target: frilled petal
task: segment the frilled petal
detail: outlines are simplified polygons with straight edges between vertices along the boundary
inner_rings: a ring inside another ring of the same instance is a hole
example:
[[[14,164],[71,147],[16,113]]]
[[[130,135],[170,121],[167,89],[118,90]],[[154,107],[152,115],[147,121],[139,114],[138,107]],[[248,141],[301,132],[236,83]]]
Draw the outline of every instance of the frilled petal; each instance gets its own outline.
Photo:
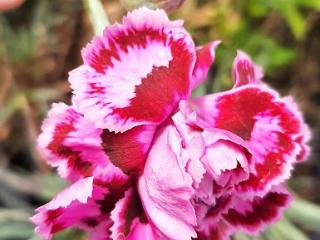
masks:
[[[232,203],[232,195],[228,194],[229,195],[226,195],[215,198],[213,203],[209,204],[201,199],[203,201],[198,201],[195,206],[198,211],[201,207],[203,212],[202,217],[198,218],[198,222],[197,231],[199,232],[206,233],[208,236],[211,231],[212,233],[212,229],[215,229],[221,220],[223,215],[227,213]]]
[[[204,139],[206,146],[206,150],[205,154],[201,159],[207,171],[215,180],[218,185],[222,186],[233,185],[247,179],[249,175],[252,162],[251,159],[251,154],[248,150],[248,146],[242,139],[235,135],[230,132],[214,128],[203,130],[202,135]]]
[[[232,75],[234,83],[234,87],[237,87],[242,86],[248,84],[260,84],[263,77],[263,71],[261,66],[254,64],[249,56],[245,53],[239,50],[238,49],[236,58],[234,60],[233,64]]]
[[[58,167],[58,171],[62,177],[74,181],[80,178],[92,176],[97,166],[104,167],[111,162],[116,166],[121,168],[125,173],[135,172],[139,171],[143,168],[147,153],[151,144],[156,127],[154,126],[139,126],[129,130],[124,133],[116,133],[100,129],[96,129],[92,123],[84,119],[83,115],[77,112],[74,107],[68,106],[62,103],[54,104],[42,126],[42,133],[38,139],[38,150],[51,166]]]
[[[129,240],[149,239],[153,239],[153,233],[151,228],[147,221],[146,217],[143,210],[139,196],[135,189],[131,188],[126,191],[124,197],[118,201],[114,209],[111,213],[111,218],[113,222],[113,226],[111,228],[111,239],[125,239]],[[148,237],[146,238],[138,238],[140,237]]]
[[[240,187],[241,191],[253,192],[264,192],[269,189],[273,185],[277,185],[281,182],[289,177],[292,164],[296,159],[298,148],[294,139],[302,133],[302,120],[295,110],[273,91],[264,87],[250,85],[246,85],[226,92],[197,98],[191,101],[191,107],[196,111],[199,118],[209,126],[229,131],[245,140],[249,150],[252,154],[255,167],[248,180],[241,183]]]
[[[88,232],[88,238],[91,240],[103,240],[110,239],[110,228],[112,225],[112,221],[108,218],[107,220],[101,219],[96,223],[98,224],[91,229],[86,229]],[[86,223],[90,225],[94,225],[95,224],[97,220],[91,219],[86,220],[89,221]]]
[[[131,129],[123,133],[117,133],[111,132],[105,129],[101,135],[103,143],[103,148],[112,163],[116,166],[120,168],[126,173],[138,172],[143,169],[147,154],[153,138],[156,127],[154,126],[139,126]]]
[[[130,235],[126,238],[129,240],[137,240],[144,239],[153,240],[157,240],[153,232],[152,227],[150,224],[142,223],[137,219],[135,219],[132,224],[131,231]]]
[[[214,191],[217,197],[226,192],[233,190],[235,185],[247,179],[252,169],[252,158],[251,153],[248,149],[248,144],[240,137],[229,131],[212,127],[204,122],[198,121],[196,113],[184,103],[180,103],[180,111],[173,116],[174,123],[180,134],[184,149],[186,149],[188,162],[186,170],[192,177],[194,181],[193,187],[197,187],[202,179],[202,176],[207,172],[211,177],[215,184]]]
[[[125,191],[129,186],[128,178],[118,169],[110,165],[104,169],[99,168],[96,178],[90,177],[79,180],[56,196],[53,200],[37,209],[37,214],[30,219],[36,226],[36,232],[43,236],[46,239],[51,239],[51,236],[67,228],[76,227],[83,229],[89,232],[91,239],[96,240],[109,239],[109,234],[108,230],[111,225],[111,221],[109,218],[109,214],[114,207],[117,201],[123,197]]]
[[[234,229],[225,221],[223,219],[221,220],[213,226],[212,226],[208,232],[198,232],[198,236],[197,240],[209,240],[207,239],[214,240],[230,240],[230,236],[234,233]]]
[[[85,118],[95,123],[96,127],[118,132],[123,132],[136,126],[148,124],[157,125],[164,121],[177,106],[179,100],[187,98],[190,94],[190,84],[192,71],[195,63],[195,49],[192,39],[182,26],[182,21],[170,21],[163,10],[152,10],[145,8],[141,8],[128,14],[123,20],[122,24],[115,24],[105,29],[102,37],[96,37],[83,51],[84,65],[70,72],[70,81],[74,96],[74,101],[80,112],[84,114]]]
[[[192,80],[191,84],[193,90],[194,89],[200,85],[206,78],[209,70],[215,58],[215,51],[216,47],[220,44],[220,41],[214,41],[212,42],[207,44],[203,46],[198,47],[196,51],[197,58],[195,66],[192,75]]]
[[[298,154],[297,159],[298,161],[302,161],[307,160],[310,155],[311,150],[309,145],[308,144],[310,141],[312,136],[311,131],[308,125],[307,124],[303,124],[303,128],[302,132],[295,140],[298,144],[300,146],[300,150]]]
[[[298,161],[303,161],[307,159],[309,157],[310,153],[310,146],[308,145],[312,137],[312,135],[311,131],[309,127],[306,123],[303,123],[302,127],[302,131],[296,136],[295,141],[298,144],[299,148],[299,152],[297,158]],[[303,120],[303,116],[301,112],[297,103],[293,97],[289,96],[288,96],[284,98],[284,101],[289,105],[291,109],[295,111],[296,115],[302,120]]]
[[[176,155],[179,151],[179,141],[178,133],[173,126],[168,125],[159,130],[153,144],[147,159],[144,171],[139,180],[138,185],[139,193],[147,216],[151,225],[155,227],[156,234],[160,239],[183,240],[189,240],[196,235],[194,228],[196,221],[195,213],[190,201],[193,194],[192,181],[191,177],[186,173],[181,159]]]
[[[205,143],[203,138],[201,135],[201,130],[195,125],[189,124],[189,119],[193,120],[193,116],[189,115],[187,112],[185,117],[183,112],[178,111],[172,118],[175,127],[179,133],[181,139],[177,140],[183,145],[184,157],[187,159],[181,161],[186,161],[185,168],[186,172],[192,177],[193,181],[193,187],[198,187],[206,171],[200,159],[201,159],[205,152]],[[181,150],[175,152],[180,155]]]
[[[252,200],[245,200],[240,197],[234,196],[233,203],[233,207],[229,209],[227,213],[223,215],[224,219],[231,225],[235,228],[246,232],[250,234],[255,233],[264,229],[271,224],[277,221],[281,217],[283,212],[287,207],[291,201],[291,197],[289,193],[280,187],[277,187],[277,189],[273,189],[267,194],[263,197],[256,197]]]
[[[109,162],[108,158],[102,148],[102,142],[100,136],[102,130],[95,128],[93,124],[84,119],[82,114],[78,113],[75,109],[62,103],[54,104],[42,126],[42,132],[38,139],[37,144],[38,149],[41,154],[48,162],[52,166],[58,168],[58,171],[61,176],[71,181],[75,181],[81,178],[87,177],[92,175],[97,166],[105,167]]]

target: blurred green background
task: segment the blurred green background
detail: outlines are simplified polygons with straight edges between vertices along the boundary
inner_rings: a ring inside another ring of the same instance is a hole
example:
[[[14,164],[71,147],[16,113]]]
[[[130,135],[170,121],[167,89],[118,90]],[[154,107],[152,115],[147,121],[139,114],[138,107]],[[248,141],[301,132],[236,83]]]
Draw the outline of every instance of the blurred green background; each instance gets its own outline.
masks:
[[[61,101],[70,102],[70,89],[67,81],[68,71],[81,63],[80,50],[90,40],[94,33],[87,1],[75,0],[27,0],[19,8],[0,13],[0,240],[40,239],[33,233],[33,226],[26,220],[33,214],[34,208],[50,200],[65,184],[35,151],[35,143],[41,123],[52,102]],[[289,240],[320,239],[320,208],[316,205],[320,203],[320,104],[320,0],[186,0],[182,7],[171,14],[172,19],[182,18],[197,44],[203,44],[211,40],[221,39],[224,43],[218,48],[216,60],[206,83],[197,90],[194,94],[203,94],[230,88],[232,83],[230,77],[231,65],[237,49],[241,49],[249,53],[255,61],[265,68],[265,81],[284,95],[293,95],[297,100],[305,115],[305,119],[313,130],[312,153],[308,161],[296,167],[289,185],[296,196],[297,200],[285,214],[286,218],[254,239],[267,240]],[[126,11],[119,0],[107,0],[102,2],[110,22],[119,21]],[[87,239],[80,232],[73,230],[59,235],[54,239]],[[242,240],[250,238],[240,233],[233,239]]]

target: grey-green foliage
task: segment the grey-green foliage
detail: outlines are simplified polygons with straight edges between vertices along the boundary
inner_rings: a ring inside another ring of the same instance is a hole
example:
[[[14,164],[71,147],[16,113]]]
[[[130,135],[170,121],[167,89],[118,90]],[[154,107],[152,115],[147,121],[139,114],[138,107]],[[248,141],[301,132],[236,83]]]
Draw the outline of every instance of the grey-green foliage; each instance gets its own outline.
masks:
[[[307,30],[307,20],[306,16],[303,12],[304,9],[310,9],[320,11],[320,1],[316,0],[270,0],[266,1],[262,0],[248,0],[243,2],[245,7],[252,16],[260,17],[265,16],[271,12],[271,11],[275,11],[279,13],[284,19],[286,21],[292,32],[297,39],[301,39],[304,37]]]

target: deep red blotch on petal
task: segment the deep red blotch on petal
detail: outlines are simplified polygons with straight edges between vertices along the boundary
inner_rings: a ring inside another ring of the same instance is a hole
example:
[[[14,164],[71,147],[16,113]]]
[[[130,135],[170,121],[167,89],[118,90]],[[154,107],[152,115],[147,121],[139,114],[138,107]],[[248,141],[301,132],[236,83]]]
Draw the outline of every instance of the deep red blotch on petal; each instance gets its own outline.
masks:
[[[165,117],[169,115],[177,106],[179,99],[186,99],[190,93],[190,71],[194,56],[189,51],[182,40],[172,40],[168,43],[171,47],[173,58],[170,62],[168,67],[163,66],[159,67],[153,67],[153,69],[146,77],[142,79],[141,85],[135,86],[135,97],[131,101],[130,106],[127,107],[114,109],[113,113],[120,116],[122,118],[127,119],[131,117],[139,121],[148,121],[158,123],[160,123],[166,119]]]
[[[234,209],[230,209],[227,214],[224,214],[224,218],[231,224],[239,227],[250,232],[255,232],[256,230],[260,230],[262,225],[265,225],[270,223],[277,219],[280,213],[281,209],[287,206],[288,202],[290,199],[289,195],[285,193],[271,192],[266,195],[266,196],[262,198],[256,197],[251,204],[253,209],[245,211],[245,213],[238,211],[236,208],[241,208],[240,206],[236,206]]]
[[[247,87],[234,92],[224,94],[218,97],[215,106],[218,110],[218,115],[215,119],[215,127],[231,131],[246,140],[250,140],[252,131],[254,126],[257,121],[256,117],[260,114],[266,113],[271,117],[279,118],[279,125],[281,126],[283,133],[290,134],[297,134],[301,129],[301,124],[294,114],[288,110],[287,106],[282,101],[277,101],[272,93],[256,87]]]
[[[47,147],[51,152],[59,156],[67,159],[69,168],[74,169],[79,172],[82,176],[86,177],[91,175],[92,173],[92,164],[88,161],[83,160],[80,155],[80,152],[74,150],[70,147],[66,146],[64,143],[65,140],[71,132],[76,130],[73,125],[73,121],[72,120],[69,122],[64,122],[57,125],[53,134],[53,138],[52,140]]]
[[[143,168],[150,145],[152,141],[155,128],[153,127],[149,127],[139,126],[127,131],[123,133],[117,133],[111,132],[105,128],[101,135],[103,148],[112,163],[126,173],[140,172]]]

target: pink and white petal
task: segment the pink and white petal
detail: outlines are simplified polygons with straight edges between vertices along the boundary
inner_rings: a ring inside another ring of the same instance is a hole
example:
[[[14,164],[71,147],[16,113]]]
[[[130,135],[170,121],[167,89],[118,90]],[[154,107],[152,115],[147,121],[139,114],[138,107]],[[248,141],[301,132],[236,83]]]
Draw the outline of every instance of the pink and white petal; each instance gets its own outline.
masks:
[[[251,154],[248,150],[248,144],[238,136],[228,131],[216,128],[213,128],[209,125],[200,123],[197,118],[196,114],[190,107],[188,108],[186,103],[180,103],[180,111],[173,116],[174,123],[182,138],[182,143],[187,152],[187,154],[190,159],[187,163],[186,168],[187,172],[191,175],[194,181],[193,187],[197,188],[202,177],[207,170],[214,178],[216,183],[225,186],[224,184],[233,185],[248,178],[252,164]]]
[[[290,96],[287,96],[282,99],[290,106],[291,110],[295,112],[296,117],[300,119],[302,127],[301,132],[296,135],[295,141],[299,146],[300,149],[297,158],[298,161],[303,161],[307,159],[309,157],[310,153],[310,146],[308,145],[312,137],[312,135],[311,131],[309,127],[304,121],[302,113],[297,103],[294,98]]]
[[[41,235],[46,239],[51,239],[52,235],[65,229],[80,224],[80,222],[93,217],[99,215],[99,210],[95,206],[89,199],[92,197],[93,191],[93,176],[88,178],[82,179],[76,182],[71,186],[59,194],[50,202],[42,206],[36,210],[37,214],[30,219],[37,226],[35,231]]]
[[[234,83],[234,87],[237,87],[242,86],[248,84],[260,84],[264,74],[263,75],[263,70],[261,66],[257,65],[255,65],[251,59],[247,54],[242,51],[238,50],[236,58],[234,60],[233,64],[232,75]]]
[[[263,158],[259,158],[258,152],[255,159],[255,173],[250,174],[249,179],[240,183],[238,190],[241,192],[246,192],[250,195],[258,194],[262,196],[273,186],[281,183],[290,177],[291,173],[290,173],[293,168],[293,164],[296,159],[297,151],[298,149],[291,139],[285,135],[280,133],[275,133],[274,138],[278,143],[276,150],[270,151],[263,156]],[[256,192],[255,194],[252,192]]]
[[[123,133],[117,133],[111,132],[107,129],[103,130],[101,137],[103,142],[103,148],[106,154],[114,165],[120,168],[123,172],[128,173],[139,172],[143,169],[148,152],[153,139],[156,128],[155,126],[139,126],[131,129]]]
[[[94,187],[94,196],[100,199],[95,201],[99,206],[100,210],[103,215],[109,214],[114,208],[117,202],[123,197],[126,190],[132,186],[132,179],[126,175],[118,168],[111,164],[104,168],[98,168],[95,172],[94,183],[95,189]],[[101,196],[101,189],[104,190],[104,194]]]
[[[235,233],[235,231],[227,222],[222,219],[220,221],[212,226],[211,227],[208,232],[198,232],[198,236],[197,240],[209,240],[207,239],[214,240],[229,240],[231,235]]]
[[[221,42],[222,41],[214,41],[212,42],[207,44],[203,46],[198,47],[196,51],[197,57],[197,59],[193,71],[192,75],[191,88],[194,89],[200,85],[206,78],[209,70],[215,58],[215,50],[217,47]]]
[[[206,154],[202,159],[202,163],[203,162],[206,168],[207,172],[209,172],[212,176],[217,177],[221,175],[223,171],[224,172],[236,169],[241,162],[248,170],[249,162],[245,153],[245,150],[241,148],[237,145],[232,142],[223,140],[219,140],[211,145],[207,147]]]
[[[105,240],[110,239],[110,227],[112,226],[112,222],[111,219],[106,219],[108,220],[101,220],[95,228],[87,231],[89,231],[89,239],[92,240]],[[92,224],[96,223],[92,220],[91,219],[92,223],[90,224]]]
[[[195,204],[196,210],[204,211],[203,212],[200,218],[196,219],[198,220],[197,231],[205,234],[209,236],[212,231],[212,229],[215,229],[221,220],[222,218],[223,220],[222,215],[228,212],[228,210],[232,205],[232,197],[230,194],[226,194],[226,195],[218,197],[214,197],[214,201],[210,204],[202,199],[204,198],[200,199],[203,201],[198,201],[196,205]],[[197,215],[199,216],[198,213],[197,211]]]
[[[179,111],[172,117],[173,123],[180,135],[181,139],[178,139],[180,146],[181,157],[186,160],[181,160],[186,162],[185,167],[186,172],[192,177],[193,181],[193,187],[196,188],[198,187],[202,179],[202,178],[206,171],[201,162],[200,159],[205,152],[205,146],[204,141],[201,135],[201,129],[200,129],[190,121],[194,117],[190,115],[187,115],[189,113]],[[185,101],[181,101],[180,104]],[[184,105],[183,103],[182,109]]]
[[[122,173],[110,164],[105,169],[97,168],[95,177],[90,177],[79,180],[59,194],[51,201],[36,210],[37,214],[30,219],[36,226],[36,232],[43,236],[46,239],[51,239],[52,235],[71,227],[76,227],[88,231],[92,239],[99,239],[99,236],[108,236],[108,228],[110,221],[109,214],[114,207],[117,201],[123,197],[125,191],[129,186],[128,178]],[[104,233],[102,228],[106,228]]]
[[[210,174],[213,178],[212,180],[217,184],[215,193],[217,197],[229,190],[233,189],[234,185],[247,179],[252,169],[252,157],[248,149],[247,143],[233,133],[220,129],[210,128],[212,129],[207,128],[197,135],[201,137],[205,150],[203,154],[199,155],[197,159],[204,168],[206,172]],[[194,148],[195,144],[190,144],[190,149]],[[217,188],[223,190],[218,192]],[[193,162],[197,161],[194,158]]]
[[[194,136],[186,148],[186,152],[189,159],[187,162],[185,170],[191,176],[193,180],[193,187],[197,188],[201,182],[203,177],[206,172],[205,168],[200,160],[205,152],[205,148],[203,139],[199,134],[198,136]]]
[[[199,185],[195,190],[194,197],[193,195],[192,203],[194,207],[197,219],[197,224],[198,226],[202,225],[201,223],[207,213],[208,209],[208,207],[215,204],[216,202],[216,198],[213,194],[212,190],[214,186],[213,177],[206,173],[203,177],[202,180]]]
[[[300,118],[288,103],[283,100],[273,91],[267,88],[260,86],[247,85],[222,93],[201,97],[191,101],[192,108],[197,112],[197,116],[203,120],[208,125],[229,131],[237,135],[247,142],[248,148],[254,158],[255,168],[255,172],[252,172],[250,179],[242,184],[241,190],[249,192],[255,191],[262,192],[267,191],[273,185],[277,185],[289,177],[292,163],[296,161],[296,156],[298,152],[298,145],[294,140],[302,129],[302,123]]]
[[[73,182],[81,178],[91,176],[94,170],[98,166],[106,166],[109,162],[108,158],[102,149],[102,144],[100,136],[102,131],[100,129],[96,129],[93,124],[85,120],[82,115],[73,108],[62,103],[54,104],[42,126],[42,132],[38,138],[37,143],[37,147],[42,157],[46,159],[51,166],[58,168],[58,171],[61,176]]]
[[[154,234],[151,225],[146,223],[141,223],[136,217],[132,223],[131,230],[129,235],[127,238],[127,240],[138,240],[142,239],[155,240],[157,239]]]
[[[299,161],[303,161],[307,160],[310,155],[311,151],[311,149],[309,145],[309,143],[312,137],[312,134],[310,129],[308,125],[307,124],[303,124],[303,128],[302,132],[295,140],[298,144],[300,146],[300,150],[298,154],[297,159]]]
[[[168,142],[168,137],[172,138],[174,137],[179,138],[178,133],[172,125],[162,127],[158,132],[148,156],[144,171],[138,182],[138,187],[140,196],[144,209],[149,221],[157,235],[163,237],[160,239],[183,240],[189,240],[196,235],[194,228],[196,221],[195,213],[192,205],[190,201],[194,192],[192,185],[192,178],[186,173],[183,165],[170,146]]]
[[[190,80],[195,61],[195,49],[191,38],[182,26],[180,21],[171,22],[163,10],[152,10],[145,8],[141,8],[128,14],[124,19],[122,25],[116,24],[106,28],[102,37],[96,37],[83,51],[83,57],[85,64],[70,72],[70,81],[74,96],[74,100],[80,112],[84,114],[85,118],[95,123],[96,127],[118,132],[124,132],[136,126],[143,125],[158,125],[164,121],[177,106],[179,101],[187,98],[190,94]]]
[[[223,216],[226,221],[235,228],[243,231],[250,234],[259,232],[280,219],[284,210],[287,208],[291,201],[291,195],[281,187],[278,186],[272,190],[263,197],[256,197],[252,200],[245,200],[240,197],[234,196],[233,201],[233,207]]]
[[[138,194],[135,190],[131,188],[126,191],[124,197],[117,202],[115,207],[111,213],[111,218],[113,222],[111,229],[111,239],[136,239],[135,236],[139,236],[139,234],[143,234],[146,229],[142,226],[148,223],[142,207]]]
[[[280,131],[291,136],[298,134],[301,130],[301,121],[287,104],[279,96],[276,92],[264,87],[258,87],[251,85],[241,87],[213,96],[207,97],[206,101],[215,109],[214,115],[210,116],[211,123],[214,127],[224,129],[232,132],[245,140],[249,141],[257,123],[262,125],[267,123],[267,131]]]

